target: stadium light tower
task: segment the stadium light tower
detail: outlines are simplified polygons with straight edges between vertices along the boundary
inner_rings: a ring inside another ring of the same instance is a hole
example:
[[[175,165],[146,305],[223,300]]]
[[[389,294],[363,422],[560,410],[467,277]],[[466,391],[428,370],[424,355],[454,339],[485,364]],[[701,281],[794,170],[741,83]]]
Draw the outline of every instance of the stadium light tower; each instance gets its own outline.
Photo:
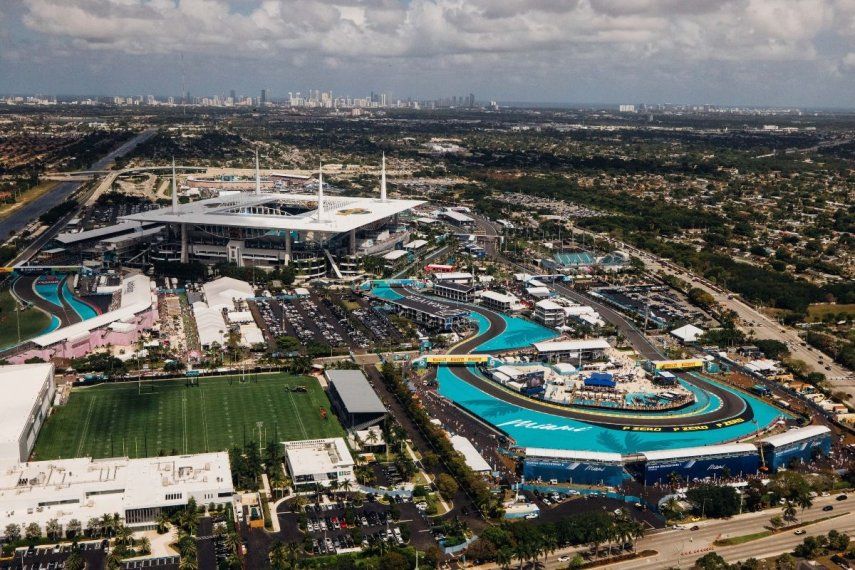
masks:
[[[178,204],[177,185],[176,173],[175,160],[173,155],[172,162],[172,210],[174,214],[177,209]]]
[[[318,197],[317,216],[317,220],[322,220],[324,216],[323,198],[323,182],[322,167],[322,163],[319,163],[319,178]]]
[[[383,152],[382,157],[381,180],[381,196],[380,198],[382,202],[386,202],[387,200],[386,170],[385,163],[385,152]]]
[[[258,150],[256,147],[255,156],[255,168],[256,172],[255,183],[255,194],[260,196],[261,192],[260,177],[259,161],[259,157]]]

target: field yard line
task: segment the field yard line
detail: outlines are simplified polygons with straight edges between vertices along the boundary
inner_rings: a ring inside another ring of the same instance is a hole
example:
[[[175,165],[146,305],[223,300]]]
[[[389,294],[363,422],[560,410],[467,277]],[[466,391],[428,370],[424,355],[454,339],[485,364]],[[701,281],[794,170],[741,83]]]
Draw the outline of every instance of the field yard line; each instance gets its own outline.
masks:
[[[302,420],[300,412],[294,399],[293,395],[289,390],[288,394],[293,408],[302,432],[304,439],[308,439],[308,435]]]
[[[202,408],[203,431],[204,437],[205,453],[209,450],[208,444],[207,421],[206,409],[204,392],[200,384],[199,390]]]
[[[85,443],[86,438],[91,417],[94,409],[95,397],[90,398],[90,403],[79,441],[79,443],[76,454],[76,457],[80,457],[82,454],[82,450]]]
[[[182,395],[182,405],[183,427],[183,434],[184,452],[186,455],[188,446],[187,443],[187,415],[186,408],[187,400],[186,395]]]

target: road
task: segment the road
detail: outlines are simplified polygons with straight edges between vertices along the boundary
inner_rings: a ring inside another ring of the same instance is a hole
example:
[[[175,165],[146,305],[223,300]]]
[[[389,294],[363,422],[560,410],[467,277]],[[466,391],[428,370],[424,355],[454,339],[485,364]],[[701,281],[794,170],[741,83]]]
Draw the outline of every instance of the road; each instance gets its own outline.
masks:
[[[636,551],[653,550],[658,553],[654,556],[606,565],[609,569],[634,570],[657,570],[670,567],[681,568],[690,568],[696,560],[708,552],[715,551],[730,563],[751,558],[766,558],[789,552],[807,536],[825,534],[832,528],[851,535],[855,530],[855,495],[850,495],[846,501],[838,501],[832,496],[815,498],[813,507],[798,513],[799,521],[808,522],[836,515],[836,518],[804,526],[806,534],[800,536],[789,530],[764,538],[733,546],[713,546],[713,542],[719,539],[740,536],[762,532],[772,516],[780,514],[780,510],[774,509],[740,515],[727,519],[717,519],[700,522],[696,531],[687,530],[694,525],[688,524],[682,529],[668,529],[650,532],[636,544]],[[577,552],[589,550],[587,546],[559,549],[543,564],[546,569],[566,568],[567,562],[557,561],[560,556],[572,556]],[[827,505],[831,505],[834,511],[828,512],[821,510]],[[482,565],[477,568],[492,569],[497,565]]]
[[[0,221],[0,237],[9,236],[10,232],[17,232],[28,225],[31,221],[67,199],[82,186],[85,182],[72,181],[61,183],[49,192],[15,210],[10,216]],[[77,210],[68,213],[21,251],[15,259],[8,264],[14,265],[26,262],[65,227],[69,220],[78,214]],[[137,145],[151,138],[155,133],[154,128],[144,131],[110,152],[92,165],[94,170],[104,169],[117,158],[123,156],[134,149]],[[97,188],[102,188],[104,183],[108,180],[110,185],[117,174],[112,172]],[[85,197],[80,203],[86,203],[95,192]]]
[[[604,238],[614,247],[628,252],[642,259],[648,269],[677,277],[711,294],[722,307],[734,311],[741,320],[740,328],[745,332],[752,333],[757,339],[773,339],[784,343],[788,346],[793,358],[804,361],[810,370],[823,373],[831,382],[835,389],[842,390],[855,396],[855,380],[851,371],[832,361],[830,357],[817,350],[802,345],[803,341],[795,329],[781,324],[759,311],[730,292],[710,282],[671,262],[613,238],[574,227],[574,231],[593,237]],[[475,216],[477,227],[487,235],[492,236],[498,233],[494,225],[481,216]],[[562,293],[566,293],[569,288],[562,288]],[[590,300],[586,298],[585,303],[591,304]]]

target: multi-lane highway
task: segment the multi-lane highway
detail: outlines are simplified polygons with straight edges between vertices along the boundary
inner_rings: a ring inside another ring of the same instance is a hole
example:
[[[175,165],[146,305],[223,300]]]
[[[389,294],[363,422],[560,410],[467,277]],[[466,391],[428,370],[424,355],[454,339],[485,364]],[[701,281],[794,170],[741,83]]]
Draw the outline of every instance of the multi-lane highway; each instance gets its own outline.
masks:
[[[5,239],[13,232],[17,232],[28,225],[31,221],[67,199],[85,183],[77,180],[75,181],[61,182],[53,190],[22,206],[0,222],[0,239]],[[59,220],[54,225],[25,247],[9,265],[14,265],[26,262],[42,247],[57,235],[70,219],[79,213],[75,210],[68,213]],[[134,149],[137,145],[149,139],[155,134],[155,130],[149,129],[135,136],[100,159],[93,164],[93,170],[100,170],[105,168],[117,158],[123,156]],[[112,172],[88,195],[80,203],[84,203],[97,194],[98,189],[109,187],[116,174]]]
[[[636,544],[636,551],[656,551],[655,555],[602,566],[612,569],[627,570],[658,570],[664,568],[691,568],[696,560],[708,552],[715,551],[729,562],[741,561],[750,558],[767,558],[790,552],[808,536],[826,534],[833,529],[850,534],[855,533],[855,496],[850,495],[845,501],[839,501],[833,496],[816,498],[812,507],[798,513],[799,521],[807,523],[838,515],[834,518],[803,526],[805,534],[796,535],[793,530],[783,531],[767,537],[732,546],[714,546],[716,540],[747,535],[762,532],[772,516],[781,514],[779,508],[739,515],[726,519],[716,519],[685,525],[678,529],[665,529],[651,532]],[[545,569],[567,568],[566,557],[572,557],[575,553],[587,550],[587,546],[559,549],[542,564]],[[497,568],[494,563],[477,567],[485,570]],[[823,511],[827,506],[831,506],[833,510]],[[698,527],[696,531],[689,530],[694,526]]]

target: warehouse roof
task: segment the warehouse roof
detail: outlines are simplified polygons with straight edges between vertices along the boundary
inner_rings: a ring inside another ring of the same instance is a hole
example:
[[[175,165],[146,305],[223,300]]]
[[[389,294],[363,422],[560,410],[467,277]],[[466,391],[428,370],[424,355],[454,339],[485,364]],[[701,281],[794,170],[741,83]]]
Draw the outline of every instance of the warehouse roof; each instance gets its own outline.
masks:
[[[827,427],[822,425],[811,425],[800,428],[791,429],[785,432],[767,437],[761,440],[763,443],[778,447],[802,441],[809,438],[823,435],[830,434],[831,430]]]
[[[54,364],[47,363],[10,365],[0,366],[0,389],[5,395],[0,401],[0,443],[14,443],[17,450],[19,440],[30,418],[42,392],[46,380],[52,373]],[[17,454],[13,459],[18,460]]]
[[[349,413],[385,413],[386,409],[362,372],[358,370],[327,370],[325,374],[329,383],[333,386]]]

